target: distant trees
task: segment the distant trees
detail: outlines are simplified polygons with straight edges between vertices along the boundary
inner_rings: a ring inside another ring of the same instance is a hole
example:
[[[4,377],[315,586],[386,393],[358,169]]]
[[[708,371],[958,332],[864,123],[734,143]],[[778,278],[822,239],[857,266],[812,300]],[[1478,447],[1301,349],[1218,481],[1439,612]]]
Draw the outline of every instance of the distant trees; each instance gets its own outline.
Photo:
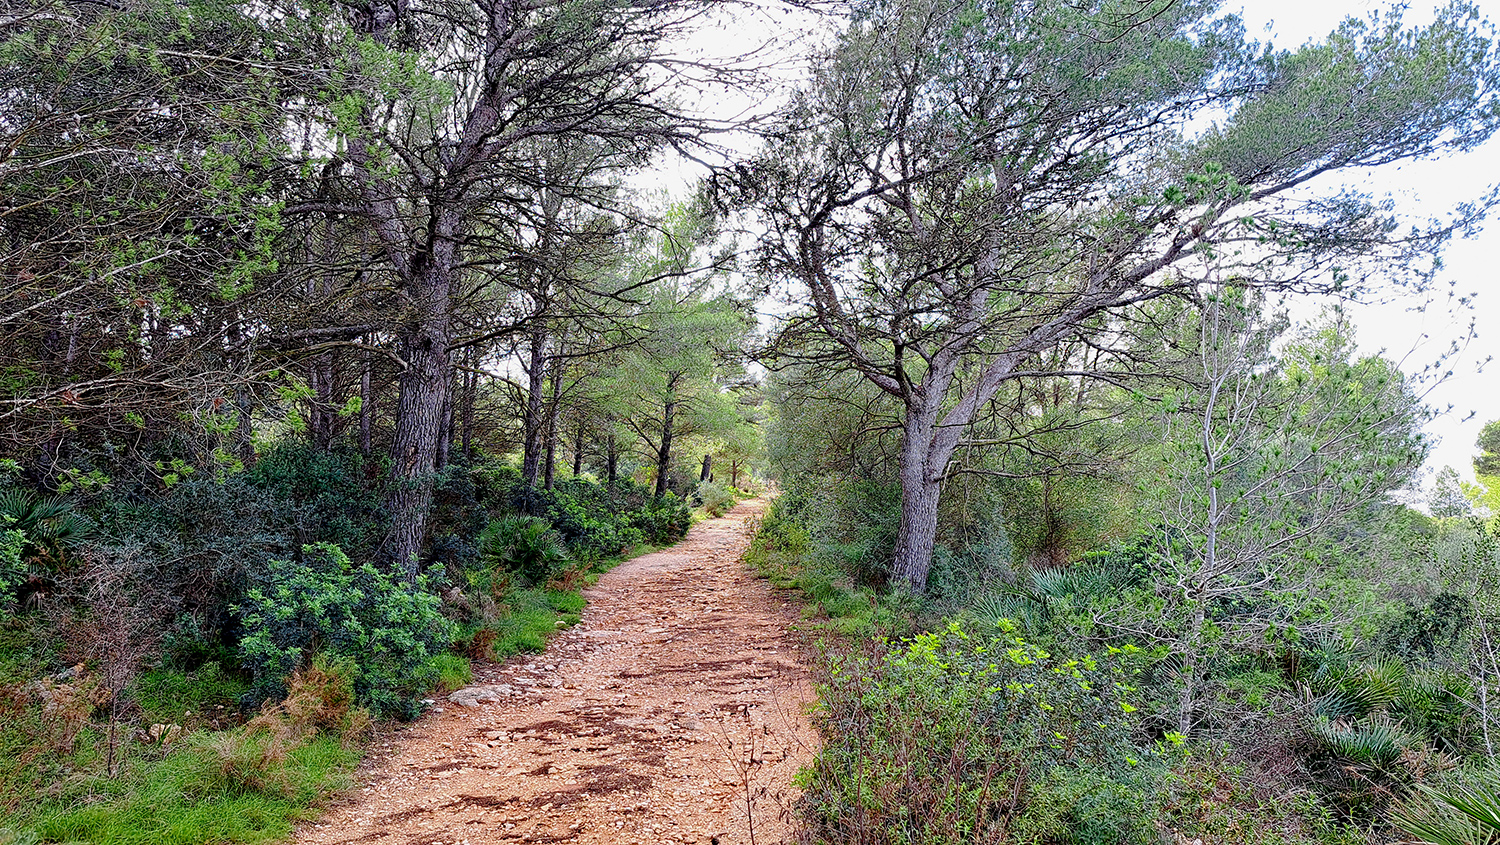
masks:
[[[784,355],[813,365],[856,372],[900,403],[902,516],[892,564],[895,582],[920,592],[931,568],[940,492],[977,416],[1009,381],[1140,369],[1146,363],[1123,353],[1116,340],[1142,303],[1163,297],[1191,297],[1201,280],[1193,268],[1205,256],[1240,285],[1283,290],[1333,290],[1404,272],[1420,279],[1423,259],[1485,211],[1475,206],[1429,229],[1400,230],[1380,202],[1318,178],[1474,146],[1494,133],[1500,68],[1488,33],[1472,4],[1449,5],[1430,26],[1406,30],[1396,15],[1343,23],[1326,40],[1292,51],[1263,51],[1246,42],[1236,18],[1212,18],[1212,4],[1125,0],[1032,3],[890,0],[862,5],[758,157],[719,180],[723,203],[753,208],[767,231],[759,246],[759,269],[787,285],[801,305],[782,329]],[[1068,340],[1095,351],[1088,360],[1045,361],[1043,354]]]
[[[605,173],[641,164],[662,143],[690,138],[694,126],[649,78],[662,59],[662,45],[681,31],[701,4],[689,1],[558,0],[526,5],[479,0],[457,6],[356,4],[329,36],[320,23],[306,34],[335,59],[335,76],[316,92],[319,129],[338,155],[324,159],[352,188],[336,210],[363,222],[377,237],[376,259],[399,304],[389,329],[400,362],[387,505],[393,517],[389,553],[395,561],[412,561],[421,547],[435,470],[451,408],[456,310],[475,287],[514,272],[518,288],[535,289],[561,274],[561,204],[598,208],[601,196],[581,189],[576,155],[589,159],[586,172]],[[527,435],[535,465],[535,419]],[[520,254],[516,235],[532,249]],[[536,307],[551,306],[545,295]]]

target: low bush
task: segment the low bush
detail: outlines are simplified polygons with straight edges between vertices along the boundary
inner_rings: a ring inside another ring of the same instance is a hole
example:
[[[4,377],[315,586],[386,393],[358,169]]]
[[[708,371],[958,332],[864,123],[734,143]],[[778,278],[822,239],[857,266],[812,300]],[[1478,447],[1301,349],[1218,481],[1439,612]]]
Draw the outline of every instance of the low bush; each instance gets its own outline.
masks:
[[[420,698],[438,681],[430,658],[447,650],[456,629],[439,611],[441,600],[432,590],[435,575],[422,575],[411,585],[366,563],[356,568],[338,546],[322,543],[305,547],[301,561],[276,561],[271,564],[267,585],[249,590],[240,611],[245,634],[239,645],[244,665],[253,673],[252,702],[278,698],[286,693],[285,679],[319,652],[352,665],[354,693],[358,701],[384,715],[411,718],[418,714]]]
[[[522,585],[533,586],[544,583],[559,575],[570,562],[570,557],[561,535],[543,518],[510,514],[492,521],[481,534],[477,542],[480,566],[495,572],[514,575]]]
[[[820,719],[826,744],[804,777],[806,815],[814,841],[833,843],[954,843],[1017,842],[1158,843],[1158,835],[1145,808],[1154,802],[1172,746],[1139,747],[1134,741],[1135,719],[1131,699],[1139,655],[1133,649],[1111,649],[1106,655],[1067,658],[1051,655],[1003,626],[997,636],[978,638],[954,623],[942,630],[863,652],[835,651],[825,656]]]
[[[699,484],[696,490],[696,495],[704,511],[711,517],[721,517],[738,502],[738,495],[725,484],[713,481],[704,481]]]
[[[857,586],[839,569],[817,555],[809,533],[785,515],[777,502],[755,527],[753,539],[744,556],[745,563],[780,589],[798,589],[807,601],[804,615],[816,618],[827,616],[826,626],[843,635],[883,636],[911,632],[911,596],[881,593],[868,587]]]

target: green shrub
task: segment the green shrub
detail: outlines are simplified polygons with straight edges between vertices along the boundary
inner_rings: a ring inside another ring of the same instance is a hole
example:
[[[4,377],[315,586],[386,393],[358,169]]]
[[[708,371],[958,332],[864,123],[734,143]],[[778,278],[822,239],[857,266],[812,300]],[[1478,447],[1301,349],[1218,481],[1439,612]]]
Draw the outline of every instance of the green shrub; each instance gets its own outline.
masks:
[[[562,573],[570,561],[562,536],[554,531],[547,521],[538,517],[522,516],[504,516],[491,522],[477,540],[480,564],[490,569],[514,574],[527,586],[544,583]]]
[[[994,637],[974,637],[956,623],[939,632],[921,634],[879,653],[832,653],[827,656],[821,727],[826,743],[804,779],[808,823],[817,841],[832,843],[945,843],[1026,842],[1155,843],[1149,807],[1164,769],[1158,749],[1136,747],[1131,738],[1136,727],[1130,698],[1138,657],[1134,649],[1112,649],[1104,657],[1059,658],[1020,638],[1010,626]]]
[[[26,537],[22,532],[4,527],[7,523],[4,517],[0,518],[0,548],[0,621],[9,616],[14,610],[18,588],[27,580],[27,569],[22,556],[22,550],[26,542]]]
[[[355,567],[337,545],[321,543],[304,547],[302,561],[273,561],[266,586],[250,589],[240,610],[245,632],[240,645],[242,661],[255,677],[250,697],[261,700],[284,694],[286,678],[319,651],[354,666],[354,690],[359,701],[380,713],[409,719],[419,712],[419,700],[437,681],[429,658],[447,649],[456,627],[439,612],[440,600],[432,591],[434,575],[423,575],[411,585],[368,564]]]
[[[647,541],[658,546],[670,545],[681,539],[691,525],[691,509],[686,501],[669,492],[661,496],[647,498],[629,517],[629,525],[638,530]]]
[[[738,502],[737,494],[723,483],[712,481],[704,481],[699,484],[696,491],[697,497],[706,513],[713,517],[721,517]]]
[[[347,448],[323,449],[301,440],[286,439],[262,454],[247,475],[251,484],[294,506],[299,536],[322,542],[331,542],[360,557],[372,555],[388,523],[382,507],[379,491],[365,482],[365,459],[358,451]]]
[[[1411,797],[1396,808],[1392,815],[1396,825],[1415,837],[1415,841],[1435,845],[1475,845],[1500,840],[1500,775],[1491,769],[1472,774],[1465,782],[1454,782],[1440,787],[1426,786],[1420,788],[1420,793]]]

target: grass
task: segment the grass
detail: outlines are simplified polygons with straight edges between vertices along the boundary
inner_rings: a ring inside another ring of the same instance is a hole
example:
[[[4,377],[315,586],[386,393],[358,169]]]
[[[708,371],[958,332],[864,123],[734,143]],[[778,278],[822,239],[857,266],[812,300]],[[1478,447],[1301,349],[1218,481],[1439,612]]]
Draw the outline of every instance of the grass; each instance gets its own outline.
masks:
[[[818,560],[811,540],[804,529],[778,516],[773,508],[760,523],[744,556],[745,563],[777,588],[797,591],[804,600],[803,614],[811,626],[845,636],[876,637],[907,630],[910,626],[908,609],[901,596],[882,594],[870,588],[857,586],[828,563]]]
[[[217,661],[211,661],[192,671],[184,672],[171,669],[155,669],[142,674],[133,686],[132,696],[142,709],[142,720],[148,724],[187,724],[191,715],[203,717],[219,713],[232,713],[237,709],[240,698],[249,688],[249,682],[225,671]]]
[[[319,736],[289,751],[280,768],[282,786],[267,790],[253,789],[216,775],[213,754],[198,744],[156,760],[140,760],[122,779],[86,779],[36,812],[26,825],[43,842],[85,842],[100,845],[198,845],[202,843],[260,843],[281,839],[289,835],[295,822],[309,817],[309,808],[334,792],[347,788],[361,753],[331,736]],[[192,739],[199,742],[208,734],[199,732]]]
[[[622,562],[656,551],[657,546],[643,545],[628,550],[620,555],[595,562],[583,570],[576,570],[549,586],[514,590],[507,594],[502,604],[502,615],[469,633],[471,651],[499,661],[517,654],[543,652],[549,638],[557,632],[578,624],[586,603],[581,590],[597,582],[600,575]]]
[[[438,679],[438,690],[444,693],[452,692],[465,686],[472,682],[473,675],[470,663],[467,659],[459,655],[451,653],[446,653],[433,656],[429,663],[436,671]]]
[[[124,760],[113,778],[104,765],[105,734],[90,719],[88,698],[71,710],[73,729],[65,716],[49,715],[17,685],[9,685],[0,730],[0,845],[53,842],[131,845],[138,843],[259,843],[281,839],[325,797],[347,788],[361,753],[355,739],[367,723],[363,711],[353,712],[350,680],[316,669],[294,676],[291,695],[281,711],[265,711],[247,724],[228,730],[194,730],[168,744],[152,742],[126,728],[121,744]],[[136,685],[145,717],[179,715],[231,695],[244,684],[208,664],[195,673],[151,672]],[[324,724],[342,724],[347,730],[319,729]],[[92,690],[87,677],[74,688]]]

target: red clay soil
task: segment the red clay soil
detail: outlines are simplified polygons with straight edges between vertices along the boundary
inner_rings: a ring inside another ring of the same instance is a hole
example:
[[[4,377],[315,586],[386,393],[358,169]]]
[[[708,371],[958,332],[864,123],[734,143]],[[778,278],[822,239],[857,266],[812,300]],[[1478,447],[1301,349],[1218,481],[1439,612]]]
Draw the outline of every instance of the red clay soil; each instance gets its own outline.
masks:
[[[581,624],[556,636],[543,654],[499,664],[477,663],[475,685],[439,702],[431,713],[377,746],[359,776],[362,789],[298,831],[296,842],[309,844],[448,845],[521,842],[766,844],[790,841],[789,808],[798,795],[791,778],[813,755],[816,739],[804,712],[814,696],[796,637],[788,632],[796,611],[738,561],[748,541],[745,525],[765,504],[756,500],[694,527],[678,546],[620,564],[585,593],[588,603]]]

